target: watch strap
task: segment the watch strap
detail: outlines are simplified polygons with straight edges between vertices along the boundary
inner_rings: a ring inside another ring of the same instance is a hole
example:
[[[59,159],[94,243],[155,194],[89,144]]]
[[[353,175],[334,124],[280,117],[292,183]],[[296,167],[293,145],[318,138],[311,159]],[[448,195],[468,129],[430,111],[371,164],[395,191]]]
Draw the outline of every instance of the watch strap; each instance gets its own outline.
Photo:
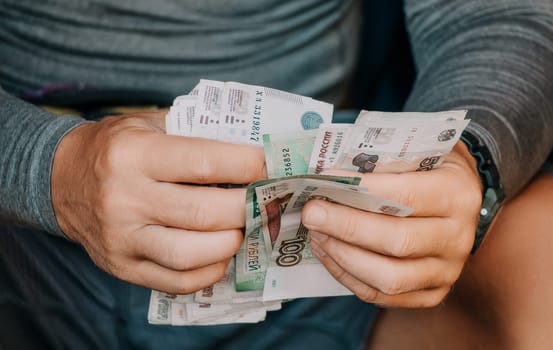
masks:
[[[462,133],[461,138],[467,146],[470,153],[474,156],[477,161],[477,168],[483,183],[483,197],[474,243],[470,254],[474,254],[482,242],[494,218],[498,212],[505,199],[505,193],[500,180],[499,172],[493,160],[491,153],[485,144],[481,142],[478,138],[466,130]]]

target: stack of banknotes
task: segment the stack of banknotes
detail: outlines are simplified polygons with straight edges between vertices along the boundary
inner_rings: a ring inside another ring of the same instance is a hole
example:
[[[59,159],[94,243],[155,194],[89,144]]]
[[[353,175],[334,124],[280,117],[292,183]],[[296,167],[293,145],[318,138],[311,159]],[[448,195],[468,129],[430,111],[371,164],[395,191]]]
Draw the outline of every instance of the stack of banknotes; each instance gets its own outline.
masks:
[[[260,322],[265,318],[266,312],[280,309],[282,301],[297,298],[348,295],[352,293],[334,279],[311,252],[309,231],[301,224],[301,209],[309,199],[322,199],[362,210],[397,216],[408,216],[412,209],[371,194],[369,189],[358,186],[361,180],[359,176],[346,177],[323,175],[326,169],[346,169],[358,174],[377,172],[395,173],[430,170],[440,165],[444,155],[450,152],[468,123],[465,110],[424,113],[393,113],[361,111],[354,124],[332,124],[333,105],[306,97],[265,87],[232,82],[201,80],[189,94],[177,97],[166,118],[167,134],[208,138],[226,142],[256,145],[264,148],[268,175],[268,179],[249,184],[247,188],[245,237],[242,246],[230,265],[224,278],[212,286],[189,295],[172,295],[152,290],[148,319],[152,324],[199,325]]]

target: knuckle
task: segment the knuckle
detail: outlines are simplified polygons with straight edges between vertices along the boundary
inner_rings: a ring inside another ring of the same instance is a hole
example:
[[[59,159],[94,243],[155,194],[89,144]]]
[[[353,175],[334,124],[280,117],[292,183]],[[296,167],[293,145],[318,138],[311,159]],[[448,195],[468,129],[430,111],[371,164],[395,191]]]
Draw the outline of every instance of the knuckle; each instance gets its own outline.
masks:
[[[263,177],[267,173],[266,166],[265,157],[264,153],[260,150],[256,150],[255,156],[250,158],[251,162],[250,166],[244,168],[248,173],[244,175],[245,179],[251,180]]]
[[[397,257],[410,257],[414,255],[416,251],[416,244],[418,241],[408,225],[403,224],[399,231],[400,233],[400,239],[393,240],[394,243],[391,248],[390,255]]]
[[[365,286],[361,291],[356,294],[359,299],[367,303],[373,303],[377,300],[378,292],[374,289],[368,286]]]
[[[443,242],[443,252],[448,252],[450,258],[455,258],[464,261],[469,254],[475,240],[476,224],[476,219],[470,224],[461,225],[459,221],[455,220],[450,221],[449,229],[444,231],[449,233],[447,236],[447,242]]]
[[[174,284],[169,292],[177,294],[188,294],[196,291],[191,287],[191,284],[188,278],[182,277],[174,280]]]
[[[105,257],[109,258],[113,257],[116,253],[117,250],[114,243],[113,239],[108,235],[104,234],[102,239],[101,242]]]
[[[263,163],[259,165],[258,166],[259,169],[257,174],[259,174],[259,178],[266,178],[267,176],[267,166],[265,162],[263,160]]]
[[[428,297],[424,298],[421,301],[419,306],[423,308],[429,308],[437,306],[441,303],[442,303],[446,296],[449,290],[445,289],[440,289],[429,293]]]
[[[474,189],[472,190],[468,190],[463,192],[462,199],[461,197],[459,201],[461,205],[465,207],[470,208],[477,210],[480,208],[482,201],[482,194],[479,189]]]
[[[442,275],[445,277],[443,277],[441,285],[446,286],[453,286],[460,277],[461,274],[463,269],[463,265],[459,263],[459,267],[456,267],[451,269]]]
[[[439,231],[439,234],[434,234],[430,240],[426,242],[426,244],[428,251],[428,256],[439,257],[447,257],[450,253],[452,244],[453,242],[453,250],[457,249],[457,237],[454,235],[459,232],[455,229],[444,229],[443,231]]]
[[[400,294],[405,292],[405,284],[402,279],[397,277],[397,273],[390,273],[388,278],[383,281],[379,289],[383,294],[390,295],[395,295]]]
[[[207,153],[203,149],[199,149],[194,155],[194,159],[192,163],[191,171],[191,175],[195,182],[199,184],[205,184],[209,182],[215,166],[210,161]]]
[[[234,230],[233,233],[233,238],[231,243],[229,246],[229,252],[233,255],[235,255],[239,250],[241,246],[243,239],[243,234],[241,230]]]
[[[220,263],[211,267],[208,275],[201,280],[191,280],[189,276],[185,275],[178,279],[173,286],[173,293],[180,294],[186,294],[193,293],[197,291],[212,285],[224,277],[227,269],[226,264]]]
[[[346,280],[347,280],[348,276],[347,272],[345,270],[338,266],[334,266],[332,269],[331,273],[334,278],[338,281],[344,284],[345,284]]]
[[[192,260],[188,254],[182,254],[182,252],[174,246],[168,248],[167,256],[170,264],[175,270],[185,271],[190,269],[194,266]]]
[[[244,181],[248,181],[250,182],[256,179],[263,177],[266,173],[266,165],[264,152],[258,148],[254,148],[250,146],[244,146],[243,158],[239,159],[239,161],[242,165],[240,168],[241,172],[239,174]]]
[[[121,252],[121,250],[119,242],[116,236],[112,234],[108,231],[107,233],[104,233],[103,238],[101,242],[105,257],[108,261],[113,261]]]
[[[111,266],[111,270],[115,276],[117,276],[122,279],[129,281],[133,281],[132,280],[134,276],[130,271],[131,270],[128,265],[128,264],[123,263],[121,264],[114,264]]]
[[[214,280],[211,282],[214,283],[220,280],[224,277],[225,277],[226,271],[227,273],[228,262],[226,263],[220,263],[216,265],[216,271]]]
[[[473,229],[465,231],[467,233],[460,234],[457,240],[456,248],[457,252],[456,257],[460,257],[464,261],[469,254],[475,240],[476,224]]]
[[[345,274],[345,270],[341,267],[343,266],[347,267],[349,264],[348,259],[350,258],[344,250],[339,245],[337,246],[333,244],[329,245],[328,241],[323,244],[326,244],[326,249],[331,250],[332,252],[332,258],[335,262],[340,268],[340,277],[345,277],[344,272]]]
[[[201,229],[209,229],[211,220],[209,212],[209,204],[204,201],[200,201],[191,204],[189,216],[191,228]]]
[[[407,183],[408,182],[402,182],[402,183],[397,190],[397,201],[402,204],[406,206],[411,208],[416,207],[416,199],[414,194],[411,190]]]
[[[108,253],[104,253],[102,254],[92,254],[90,255],[94,263],[103,270],[112,275],[124,280],[128,280],[127,278],[126,271],[123,263],[122,265],[117,263],[115,256]]]
[[[448,198],[447,203],[447,208],[450,213],[466,213],[472,216],[473,214],[478,213],[482,203],[482,193],[480,187],[477,185],[465,184],[461,190],[452,191],[450,196],[444,196],[444,199]],[[466,210],[460,211],[459,208],[466,208]]]
[[[95,171],[97,174],[106,176],[117,172],[121,168],[125,167],[131,158],[132,152],[132,148],[129,141],[125,137],[123,133],[117,132],[113,132],[103,140],[103,145],[94,165]]]
[[[346,241],[347,242],[354,242],[356,241],[356,237],[358,233],[359,228],[358,221],[355,215],[344,215],[343,218],[343,228],[341,232],[342,240]]]
[[[88,247],[84,246],[94,264],[103,270],[113,275],[112,271],[113,271],[111,263],[108,260],[103,254],[97,254],[89,251]]]
[[[466,223],[459,218],[441,218],[439,222],[433,227],[433,231],[430,239],[425,244],[429,254],[435,257],[441,257],[447,259],[466,257],[474,241],[475,223],[474,230],[471,230]]]

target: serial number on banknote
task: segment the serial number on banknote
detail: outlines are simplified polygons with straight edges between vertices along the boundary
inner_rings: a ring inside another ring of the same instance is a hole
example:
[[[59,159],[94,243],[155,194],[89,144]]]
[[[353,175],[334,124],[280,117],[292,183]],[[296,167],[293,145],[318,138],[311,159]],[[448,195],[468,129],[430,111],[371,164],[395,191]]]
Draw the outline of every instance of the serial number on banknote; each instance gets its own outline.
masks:
[[[263,95],[263,91],[259,90],[256,90],[256,96],[255,101],[256,103],[253,110],[252,123],[250,135],[250,140],[254,142],[259,142],[260,133],[261,129],[261,116],[262,114],[261,109],[261,104]]]
[[[282,153],[282,156],[284,168],[284,176],[293,176],[293,172],[291,160],[292,155],[290,149],[291,148],[283,148],[281,149]]]

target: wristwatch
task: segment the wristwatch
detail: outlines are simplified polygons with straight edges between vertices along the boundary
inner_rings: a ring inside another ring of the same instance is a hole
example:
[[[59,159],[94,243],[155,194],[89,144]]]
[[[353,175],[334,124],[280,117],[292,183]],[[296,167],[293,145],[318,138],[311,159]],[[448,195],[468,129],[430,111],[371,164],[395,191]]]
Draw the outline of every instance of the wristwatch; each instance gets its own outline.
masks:
[[[461,140],[463,140],[467,146],[470,153],[474,156],[477,161],[477,167],[484,186],[483,193],[483,199],[479,217],[478,225],[476,231],[475,240],[470,254],[474,254],[482,242],[494,218],[498,212],[505,199],[505,193],[501,183],[499,173],[487,146],[483,143],[475,136],[468,131],[464,131],[461,136]]]

